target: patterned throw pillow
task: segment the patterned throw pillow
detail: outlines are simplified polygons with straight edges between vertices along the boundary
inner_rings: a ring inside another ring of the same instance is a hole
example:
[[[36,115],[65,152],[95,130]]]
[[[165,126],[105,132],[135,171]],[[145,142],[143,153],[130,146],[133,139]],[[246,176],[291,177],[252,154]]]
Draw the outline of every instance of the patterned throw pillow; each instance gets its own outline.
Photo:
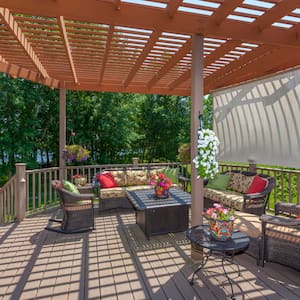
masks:
[[[247,193],[250,186],[254,178],[254,176],[249,176],[241,174],[239,186],[237,191],[241,193],[245,194]]]
[[[233,172],[229,175],[231,175],[231,180],[228,186],[228,189],[235,191],[239,191],[240,180],[242,176],[242,174],[240,173],[235,173]]]
[[[80,193],[77,187],[72,183],[66,180],[62,180],[63,185],[64,189],[65,189],[76,194],[80,194]]]

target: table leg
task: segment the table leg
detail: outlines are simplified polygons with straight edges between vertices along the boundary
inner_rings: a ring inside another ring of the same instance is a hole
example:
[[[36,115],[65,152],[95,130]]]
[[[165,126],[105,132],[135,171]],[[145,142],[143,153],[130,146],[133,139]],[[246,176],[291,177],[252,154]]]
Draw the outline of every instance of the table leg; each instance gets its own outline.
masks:
[[[234,254],[230,255],[232,256],[225,255],[223,256],[222,261],[222,267],[225,275],[230,285],[231,289],[231,299],[234,300],[236,299],[234,293],[232,284],[232,280],[231,279],[226,271],[224,263],[226,261],[237,266],[238,270],[238,277],[241,274],[239,265],[234,261]]]
[[[208,253],[203,256],[200,266],[193,272],[191,280],[189,281],[190,285],[193,285],[194,283],[194,278],[195,274],[199,272],[206,264],[210,255],[211,255],[211,251],[208,252]]]

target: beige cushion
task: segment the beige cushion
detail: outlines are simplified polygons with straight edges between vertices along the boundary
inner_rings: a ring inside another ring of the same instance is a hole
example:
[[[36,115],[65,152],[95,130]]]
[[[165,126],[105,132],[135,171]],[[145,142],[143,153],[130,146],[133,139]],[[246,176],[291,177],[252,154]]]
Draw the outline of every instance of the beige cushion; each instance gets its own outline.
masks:
[[[149,189],[153,189],[153,193],[154,191],[154,190],[153,186],[149,185],[140,185],[136,186],[129,186],[125,189],[128,191],[142,190]]]
[[[123,171],[110,171],[110,172],[113,176],[119,187],[125,186],[126,185],[125,176]]]
[[[204,191],[204,197],[222,204],[226,206],[232,207],[238,210],[242,210],[243,208],[243,202],[244,196],[239,193],[232,191],[222,191],[213,189],[205,188]]]
[[[246,194],[254,178],[254,176],[247,176],[242,174],[242,176],[240,178],[239,186],[237,191],[241,193]]]
[[[145,185],[149,184],[150,180],[149,176],[148,175],[148,171],[146,170],[128,170],[126,173],[126,185],[129,186],[141,185]]]
[[[121,187],[116,187],[112,188],[100,189],[100,199],[118,198],[122,198],[126,197],[126,189],[125,189]]]
[[[240,180],[242,176],[242,174],[240,173],[229,173],[231,177],[231,181],[229,183],[228,188],[229,190],[238,191],[239,189]]]

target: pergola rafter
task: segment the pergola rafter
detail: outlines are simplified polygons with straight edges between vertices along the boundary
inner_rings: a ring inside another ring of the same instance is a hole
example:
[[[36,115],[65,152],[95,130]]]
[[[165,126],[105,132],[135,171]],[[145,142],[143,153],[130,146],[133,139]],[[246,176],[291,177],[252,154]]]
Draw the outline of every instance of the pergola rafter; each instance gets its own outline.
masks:
[[[26,53],[42,76],[45,78],[49,77],[48,73],[47,72],[36,55],[30,44],[25,37],[22,31],[19,27],[17,23],[14,19],[14,16],[10,13],[9,9],[0,7],[0,16],[3,22],[11,32],[12,33],[16,40]]]
[[[70,67],[71,68],[74,80],[74,83],[77,84],[78,82],[78,81],[74,64],[70,47],[68,39],[63,15],[58,18],[58,21],[61,32],[63,38],[64,44],[68,59]]]
[[[260,1],[226,0],[189,1],[175,0],[134,1],[124,0],[67,0],[63,1],[43,0],[0,0],[3,24],[0,28],[0,52],[1,60],[0,71],[7,72],[13,76],[20,76],[40,82],[45,82],[68,89],[85,90],[190,95],[191,91],[191,40],[193,35],[200,34],[204,36],[204,68],[203,73],[205,80],[204,92],[208,93],[213,89],[248,80],[287,68],[300,66],[294,54],[282,64],[278,56],[299,51],[300,45],[300,4],[298,0],[268,0]],[[252,70],[255,54],[260,52],[262,45],[265,50],[265,61],[273,61],[275,66],[256,64],[256,70]],[[225,78],[228,72],[238,71],[239,76]],[[42,79],[49,77],[47,81]],[[27,56],[21,54],[25,52]]]

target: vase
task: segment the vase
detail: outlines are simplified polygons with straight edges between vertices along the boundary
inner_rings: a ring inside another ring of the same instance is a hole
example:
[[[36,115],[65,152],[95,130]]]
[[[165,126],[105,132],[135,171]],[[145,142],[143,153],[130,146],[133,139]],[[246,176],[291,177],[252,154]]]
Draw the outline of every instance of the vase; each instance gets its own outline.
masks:
[[[210,229],[212,238],[213,238],[219,241],[225,241],[230,238],[232,234],[234,221],[218,220],[216,220],[210,219],[209,224]]]
[[[85,177],[78,177],[80,178],[76,178],[74,179],[75,185],[79,186],[83,186],[86,185],[87,181],[87,178]]]
[[[168,198],[169,196],[169,188],[155,187],[155,196],[158,198]]]

